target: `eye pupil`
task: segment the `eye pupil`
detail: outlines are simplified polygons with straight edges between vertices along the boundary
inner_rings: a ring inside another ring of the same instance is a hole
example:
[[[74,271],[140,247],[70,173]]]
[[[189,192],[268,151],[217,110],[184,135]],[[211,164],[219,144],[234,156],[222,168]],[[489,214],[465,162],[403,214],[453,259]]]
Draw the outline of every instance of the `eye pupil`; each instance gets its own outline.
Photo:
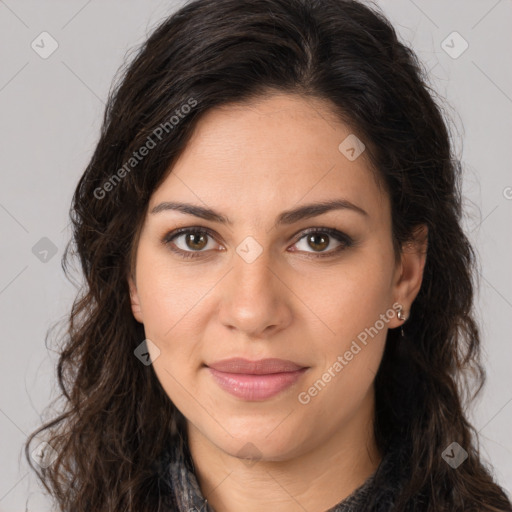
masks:
[[[314,246],[315,245],[320,245],[320,247],[316,247],[316,250],[317,249],[322,250],[326,248],[329,245],[328,240],[328,236],[321,234],[317,234],[315,233],[308,236],[308,242],[312,242]],[[316,240],[321,238],[322,242],[317,242]],[[315,247],[311,247],[315,249]]]
[[[202,233],[197,232],[199,233],[189,233],[186,238],[187,247],[188,246],[192,249],[200,249],[204,248],[207,244],[207,240],[205,235],[206,234]],[[197,238],[201,239],[205,243],[197,242],[196,240]],[[194,246],[190,246],[189,242],[193,242],[191,243],[195,245]],[[199,244],[199,246],[198,246],[194,244]]]

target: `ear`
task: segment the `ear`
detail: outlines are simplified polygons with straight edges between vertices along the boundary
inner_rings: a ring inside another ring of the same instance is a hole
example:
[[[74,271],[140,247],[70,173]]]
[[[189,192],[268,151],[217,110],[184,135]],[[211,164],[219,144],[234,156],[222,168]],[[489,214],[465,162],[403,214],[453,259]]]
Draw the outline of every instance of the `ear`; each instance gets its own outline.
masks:
[[[411,306],[420,290],[423,278],[423,273],[426,261],[428,244],[428,229],[426,225],[422,224],[415,228],[412,240],[403,245],[401,261],[396,271],[394,283],[394,294],[396,301],[402,306],[402,310],[405,315],[406,319],[409,317]],[[390,328],[401,326],[404,323],[396,315],[389,323]]]
[[[132,312],[135,318],[138,322],[143,323],[143,317],[139,297],[137,290],[136,285],[132,276],[129,276],[128,281],[130,293],[131,306]]]

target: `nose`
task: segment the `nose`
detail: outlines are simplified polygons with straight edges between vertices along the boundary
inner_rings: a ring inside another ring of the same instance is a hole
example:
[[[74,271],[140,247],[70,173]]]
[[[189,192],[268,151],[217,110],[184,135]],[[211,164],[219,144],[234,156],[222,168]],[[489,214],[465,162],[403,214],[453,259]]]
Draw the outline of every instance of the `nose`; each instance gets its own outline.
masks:
[[[280,275],[279,268],[271,259],[269,251],[264,249],[262,253],[252,262],[248,262],[237,254],[233,255],[232,268],[219,291],[221,304],[219,316],[222,324],[232,330],[237,330],[252,338],[259,338],[268,336],[286,328],[291,323],[292,315],[291,301],[293,294],[286,284],[284,276]]]

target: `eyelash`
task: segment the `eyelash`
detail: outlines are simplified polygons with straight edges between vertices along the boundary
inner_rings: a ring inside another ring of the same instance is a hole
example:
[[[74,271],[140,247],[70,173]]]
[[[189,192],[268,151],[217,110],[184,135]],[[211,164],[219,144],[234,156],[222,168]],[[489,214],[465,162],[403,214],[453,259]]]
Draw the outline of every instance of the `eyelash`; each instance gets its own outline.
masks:
[[[336,249],[323,253],[309,253],[315,258],[321,258],[332,257],[342,251],[354,245],[354,240],[344,233],[332,228],[312,228],[302,232],[300,237],[294,243],[294,245],[308,235],[316,233],[326,234],[334,238],[338,241],[343,244]],[[171,243],[174,239],[183,234],[194,233],[206,234],[215,239],[212,231],[207,228],[201,227],[190,227],[186,228],[179,228],[165,235],[161,242],[172,251],[185,259],[201,257],[205,251],[185,251],[172,247]]]

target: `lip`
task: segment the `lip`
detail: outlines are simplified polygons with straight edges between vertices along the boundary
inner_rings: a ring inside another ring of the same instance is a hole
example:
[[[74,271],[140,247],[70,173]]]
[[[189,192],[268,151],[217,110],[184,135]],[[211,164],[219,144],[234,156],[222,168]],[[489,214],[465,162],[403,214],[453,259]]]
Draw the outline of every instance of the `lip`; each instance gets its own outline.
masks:
[[[231,358],[207,365],[209,371],[215,381],[222,389],[239,398],[246,400],[265,400],[280,393],[292,385],[307,371],[308,367],[304,367],[291,361],[273,358],[254,361],[241,358]]]
[[[207,365],[209,367],[220,372],[241,374],[260,375],[288,372],[292,372],[304,368],[303,366],[288,360],[273,358],[262,359],[253,361],[242,358],[231,358],[212,363]]]

